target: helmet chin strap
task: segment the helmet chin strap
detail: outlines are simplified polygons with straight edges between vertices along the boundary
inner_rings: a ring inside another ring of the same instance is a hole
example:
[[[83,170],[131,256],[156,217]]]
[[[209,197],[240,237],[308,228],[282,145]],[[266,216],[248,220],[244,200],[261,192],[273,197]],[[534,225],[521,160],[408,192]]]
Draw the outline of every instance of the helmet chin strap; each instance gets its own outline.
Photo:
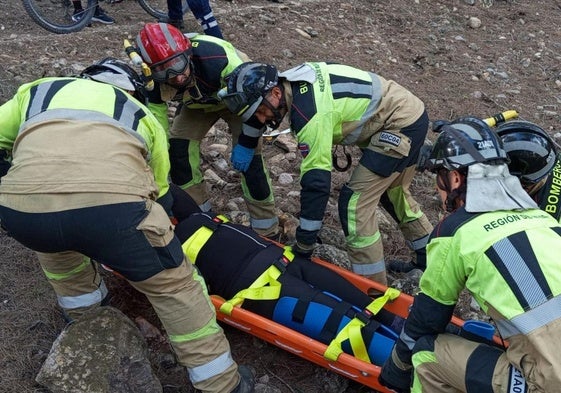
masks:
[[[281,91],[281,96],[278,107],[274,107],[267,98],[263,97],[262,103],[270,109],[273,113],[274,119],[266,121],[266,125],[273,130],[277,129],[280,125],[283,119],[285,114],[287,113],[287,109],[286,102],[284,94],[284,89],[280,85]]]
[[[444,187],[443,189],[446,193],[445,207],[447,212],[452,212],[458,208],[457,203],[457,199],[465,199],[467,188],[466,181],[463,181],[461,185],[453,190],[451,188],[451,183],[447,171],[446,176],[439,176],[441,183]]]
[[[534,197],[537,193],[544,185],[548,179],[549,176],[546,176],[536,183],[533,184],[529,186],[524,186],[524,184],[522,184],[525,190],[530,196]]]

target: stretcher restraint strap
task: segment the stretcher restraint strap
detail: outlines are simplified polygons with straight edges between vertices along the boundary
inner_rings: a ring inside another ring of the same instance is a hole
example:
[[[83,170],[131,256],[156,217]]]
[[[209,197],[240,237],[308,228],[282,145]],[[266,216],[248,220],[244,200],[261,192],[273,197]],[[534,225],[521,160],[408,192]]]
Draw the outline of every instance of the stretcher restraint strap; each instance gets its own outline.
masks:
[[[388,288],[382,296],[376,299],[366,307],[362,313],[356,315],[339,333],[331,342],[325,351],[324,356],[327,360],[336,361],[341,353],[343,353],[341,344],[348,339],[355,357],[370,364],[370,360],[367,349],[361,334],[361,330],[366,324],[372,316],[377,314],[384,306],[387,302],[395,299],[400,295],[400,291],[394,288]]]
[[[310,292],[302,293],[298,298],[296,304],[292,313],[292,320],[299,323],[304,323],[305,319],[310,303],[319,292],[321,291],[317,290],[310,290]]]
[[[320,334],[320,341],[325,342],[331,342],[336,335],[340,324],[343,317],[347,316],[352,319],[356,313],[350,304],[342,301],[337,304],[330,314]]]
[[[203,226],[196,231],[182,244],[182,248],[184,253],[191,262],[192,264],[196,264],[196,260],[200,251],[211,237],[214,231],[220,224],[228,222],[228,218],[222,215],[217,215],[211,220],[217,225],[212,228],[208,226]]]
[[[266,270],[247,288],[240,291],[231,299],[223,303],[219,310],[225,314],[230,315],[234,307],[243,303],[244,299],[259,300],[273,300],[279,298],[281,289],[281,283],[277,281],[278,277],[286,270],[286,265],[292,261],[294,257],[294,255],[289,247],[285,247],[282,256],[277,260]]]

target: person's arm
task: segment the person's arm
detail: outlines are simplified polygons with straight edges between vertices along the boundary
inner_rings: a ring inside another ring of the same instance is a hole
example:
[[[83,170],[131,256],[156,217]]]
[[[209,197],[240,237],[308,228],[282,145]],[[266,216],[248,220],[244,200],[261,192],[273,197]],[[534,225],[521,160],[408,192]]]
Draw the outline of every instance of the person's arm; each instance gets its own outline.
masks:
[[[162,100],[161,95],[160,87],[158,83],[156,83],[153,90],[147,92],[148,102],[147,106],[150,111],[156,118],[162,126],[167,133],[169,128],[168,109],[167,103]]]
[[[439,229],[440,237],[431,238],[428,246],[427,267],[421,278],[420,285],[421,292],[416,297],[402,332],[394,347],[391,357],[387,360],[382,369],[379,379],[383,385],[394,389],[399,392],[407,392],[411,382],[412,367],[411,356],[416,343],[422,336],[435,335],[445,332],[446,327],[449,323],[461,291],[465,286],[465,278],[467,274],[464,270],[460,251],[455,246],[456,242],[454,238],[456,232],[450,231],[444,223]]]
[[[7,173],[11,166],[11,154],[15,140],[17,137],[22,120],[21,108],[21,104],[23,97],[22,91],[28,91],[20,89],[16,95],[10,100],[0,106],[0,179]]]
[[[392,351],[391,356],[387,359],[382,368],[379,378],[381,384],[400,393],[403,392],[409,392],[412,380],[413,367],[411,358],[413,349],[418,339],[424,336],[443,333],[453,314],[454,305],[445,305],[438,302],[421,292],[415,299],[413,305],[405,323],[403,330]]]
[[[156,118],[149,111],[139,128],[139,131],[146,141],[149,153],[149,159],[148,163],[153,173],[155,182],[159,190],[157,201],[163,205],[167,213],[171,215],[171,210],[173,199],[169,190],[169,185],[168,180],[170,169],[170,164],[168,150],[167,135],[163,128]]]
[[[262,135],[266,127],[252,117],[249,121],[243,124],[241,132],[236,144],[232,149],[231,160],[232,166],[236,169],[242,172],[247,171],[252,160],[257,146]]]

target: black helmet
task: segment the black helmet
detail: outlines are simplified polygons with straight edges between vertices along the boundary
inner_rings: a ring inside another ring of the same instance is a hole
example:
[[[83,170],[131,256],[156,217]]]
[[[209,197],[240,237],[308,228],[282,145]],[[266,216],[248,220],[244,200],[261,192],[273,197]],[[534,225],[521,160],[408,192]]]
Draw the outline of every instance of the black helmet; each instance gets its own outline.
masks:
[[[437,139],[427,162],[427,169],[433,172],[435,172],[442,168],[449,170],[457,170],[477,163],[496,164],[507,162],[507,157],[500,139],[483,120],[472,117],[464,117],[442,126],[440,130],[440,134]]]
[[[229,75],[226,89],[220,92],[219,96],[231,112],[241,117],[244,122],[251,118],[269,91],[278,84],[278,70],[272,65],[254,62],[246,62],[235,68],[233,72]]]
[[[544,130],[535,124],[525,121],[509,121],[499,126],[496,131],[502,140],[506,152],[510,160],[509,167],[510,173],[520,178],[521,182],[529,185],[537,183],[550,173],[556,162],[556,149],[552,140]]]
[[[80,77],[85,78],[112,85],[127,91],[134,91],[133,96],[144,104],[147,103],[145,86],[143,81],[139,74],[125,62],[115,58],[107,57],[88,67],[80,73]]]

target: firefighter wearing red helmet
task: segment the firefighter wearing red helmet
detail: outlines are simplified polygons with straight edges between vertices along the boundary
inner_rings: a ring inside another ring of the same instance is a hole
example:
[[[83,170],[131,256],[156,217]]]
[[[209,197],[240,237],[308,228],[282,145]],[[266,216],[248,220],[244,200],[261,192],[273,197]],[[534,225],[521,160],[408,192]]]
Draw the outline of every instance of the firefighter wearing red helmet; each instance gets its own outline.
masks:
[[[241,63],[249,60],[247,56],[238,50],[229,42],[207,35],[198,35],[188,38],[172,25],[161,23],[147,23],[137,36],[136,41],[138,52],[151,69],[153,78],[157,86],[152,92],[150,107],[164,125],[168,126],[166,102],[176,100],[183,102],[169,130],[169,149],[171,165],[171,180],[194,198],[204,212],[211,208],[200,166],[200,143],[213,124],[222,119],[227,123],[232,134],[232,160],[234,168],[242,173],[242,186],[249,213],[252,228],[261,235],[269,237],[278,236],[278,219],[274,211],[274,197],[269,178],[261,154],[260,125],[245,124],[236,116],[230,112],[218,98],[217,94],[226,84],[226,78]]]

